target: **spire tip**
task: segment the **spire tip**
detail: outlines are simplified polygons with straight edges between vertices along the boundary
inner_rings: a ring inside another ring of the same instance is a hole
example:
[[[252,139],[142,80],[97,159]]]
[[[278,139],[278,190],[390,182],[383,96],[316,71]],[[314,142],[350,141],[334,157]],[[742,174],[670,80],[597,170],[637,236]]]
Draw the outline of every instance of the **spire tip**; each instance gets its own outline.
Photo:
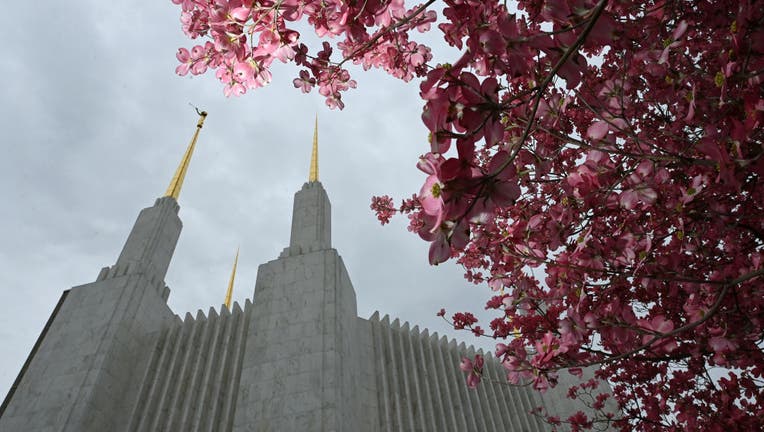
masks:
[[[239,255],[239,247],[237,247],[237,250],[232,271],[229,282],[224,303],[229,310],[231,309],[231,305],[232,295],[235,278],[237,267]]]
[[[207,115],[208,115],[206,111],[201,111],[197,108],[195,108],[200,117],[197,123],[197,128],[187,149],[165,193],[164,197],[171,197],[178,201],[181,188],[197,141],[199,134]]]
[[[313,139],[313,143],[309,176],[308,182],[318,182],[318,122],[317,124],[318,118],[316,114],[315,121]]]

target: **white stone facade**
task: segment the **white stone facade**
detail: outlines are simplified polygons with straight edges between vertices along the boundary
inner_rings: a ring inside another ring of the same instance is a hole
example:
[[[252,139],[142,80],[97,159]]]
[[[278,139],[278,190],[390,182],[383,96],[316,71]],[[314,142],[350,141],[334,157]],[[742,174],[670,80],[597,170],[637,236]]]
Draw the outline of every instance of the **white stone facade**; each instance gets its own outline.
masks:
[[[374,314],[369,320],[357,317],[355,292],[341,257],[331,246],[331,212],[328,196],[319,182],[309,182],[295,196],[291,241],[280,257],[259,267],[253,300],[239,306],[179,317],[166,306],[168,291],[163,281],[181,228],[174,198],[163,198],[142,211],[116,264],[103,270],[95,282],[66,291],[0,410],[0,432],[122,431],[321,432],[394,431],[542,431],[550,429],[528,411],[542,405],[554,413],[565,397],[552,393],[542,398],[526,387],[507,386],[501,365],[487,355],[484,379],[478,389],[468,389],[458,365],[462,356],[474,356],[475,350],[414,326]]]

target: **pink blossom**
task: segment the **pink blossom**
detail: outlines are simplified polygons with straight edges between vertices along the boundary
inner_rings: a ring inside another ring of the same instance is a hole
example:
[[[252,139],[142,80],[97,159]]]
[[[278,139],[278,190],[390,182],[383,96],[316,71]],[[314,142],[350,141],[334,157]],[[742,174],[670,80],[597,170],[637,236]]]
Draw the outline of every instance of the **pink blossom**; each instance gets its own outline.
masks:
[[[607,122],[601,120],[595,122],[591,124],[587,130],[587,136],[593,140],[599,140],[605,137],[609,130],[609,126]]]
[[[439,264],[448,260],[451,256],[451,246],[447,239],[444,235],[439,235],[430,245],[428,257],[430,264],[435,265]]]
[[[468,358],[464,357],[461,362],[460,367],[461,371],[467,372],[467,383],[468,387],[473,388],[477,387],[481,379],[482,375],[484,360],[481,355],[475,355],[474,362]]]
[[[424,212],[429,215],[436,217],[436,221],[433,230],[438,229],[443,219],[444,215],[445,205],[443,199],[443,190],[444,186],[435,174],[428,176],[420,191],[418,198]]]
[[[509,350],[509,346],[505,344],[499,342],[496,346],[495,354],[497,358],[501,359],[502,358],[506,355]]]
[[[372,197],[370,208],[377,213],[377,217],[383,226],[389,222],[391,217],[396,213],[396,209],[394,208],[392,198],[386,195],[379,197]]]
[[[295,87],[300,89],[304,93],[308,93],[314,86],[316,82],[315,78],[310,77],[309,72],[305,70],[299,72],[299,77],[294,79],[293,83]]]
[[[677,344],[673,337],[668,335],[674,328],[673,322],[667,319],[663,315],[658,315],[649,320],[644,320],[640,321],[644,328],[650,331],[650,332],[642,337],[643,344],[651,343],[651,349],[658,349],[667,352],[671,352],[677,348]]]

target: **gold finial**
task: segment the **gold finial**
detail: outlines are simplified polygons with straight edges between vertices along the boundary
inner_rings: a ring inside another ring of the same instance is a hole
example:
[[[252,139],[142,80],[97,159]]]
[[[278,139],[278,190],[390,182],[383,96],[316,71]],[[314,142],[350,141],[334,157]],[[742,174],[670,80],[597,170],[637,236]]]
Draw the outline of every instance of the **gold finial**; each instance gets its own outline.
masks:
[[[236,272],[239,254],[239,249],[238,247],[230,279],[224,303],[229,310],[231,309],[231,302],[234,283]]]
[[[318,182],[318,133],[317,114],[315,120],[312,152],[309,177],[309,182]]]
[[[165,197],[172,197],[176,200],[178,200],[180,192],[195,146],[197,140],[207,114],[204,110],[200,112],[197,108],[197,113],[200,115],[194,135],[169,185],[165,194]]]

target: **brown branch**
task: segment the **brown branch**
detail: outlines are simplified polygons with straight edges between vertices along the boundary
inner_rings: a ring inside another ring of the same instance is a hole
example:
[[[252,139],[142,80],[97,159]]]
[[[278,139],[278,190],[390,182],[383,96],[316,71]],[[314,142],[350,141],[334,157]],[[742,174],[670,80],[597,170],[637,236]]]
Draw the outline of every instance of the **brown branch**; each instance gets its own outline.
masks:
[[[584,364],[574,364],[560,367],[555,369],[574,367],[586,367],[599,364],[610,363],[628,357],[648,348],[661,339],[677,335],[681,333],[699,326],[708,320],[716,314],[721,306],[723,300],[730,288],[734,286],[755,278],[764,275],[764,268],[751,272],[725,283],[717,299],[702,318],[666,333],[658,333],[646,343],[630,351],[599,361],[591,362]]]
[[[520,139],[510,158],[494,173],[490,175],[494,177],[501,173],[514,159],[519,152],[529,135],[542,97],[546,89],[559,70],[575,52],[576,54],[579,48],[583,43],[593,28],[607,4],[607,0],[600,0],[593,10],[593,12],[588,24],[573,44],[567,49],[563,55],[553,67],[537,89],[533,106],[529,119],[531,119],[526,126]]]
[[[411,14],[392,25],[383,29],[373,37],[356,49],[348,56],[338,63],[337,62],[337,67],[341,67],[346,62],[361,53],[367,50],[383,36],[393,31],[406,24],[426,10],[431,5],[436,1],[434,0],[429,0],[421,5]]]

